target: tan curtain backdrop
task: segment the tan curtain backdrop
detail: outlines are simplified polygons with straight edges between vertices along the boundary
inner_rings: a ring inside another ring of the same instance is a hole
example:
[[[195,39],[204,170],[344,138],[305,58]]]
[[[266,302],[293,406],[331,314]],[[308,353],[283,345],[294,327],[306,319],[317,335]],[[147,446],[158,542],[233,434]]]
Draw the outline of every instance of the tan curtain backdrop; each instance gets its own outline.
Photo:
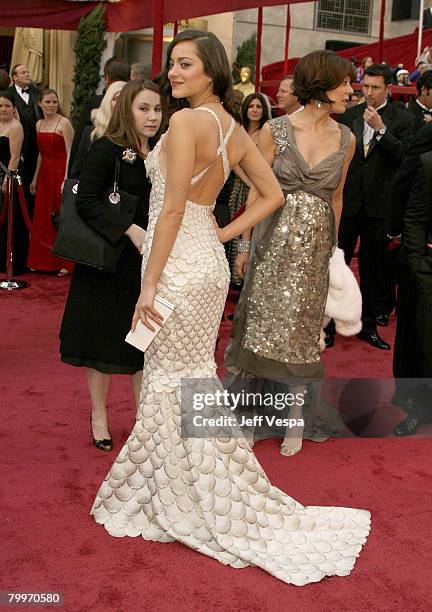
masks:
[[[14,44],[12,54],[11,67],[17,64],[25,64],[29,70],[32,80],[37,84],[42,83],[43,69],[43,29],[17,27],[15,30]]]
[[[39,86],[52,88],[58,93],[63,110],[68,116],[72,99],[73,85],[72,79],[75,60],[73,49],[76,36],[75,32],[60,30],[47,30],[16,27],[11,63],[11,67],[17,64],[25,64],[28,68],[33,82]]]
[[[73,85],[72,79],[75,60],[73,49],[76,36],[75,32],[60,30],[44,30],[44,63],[43,82],[58,93],[64,113],[68,116],[72,99]]]

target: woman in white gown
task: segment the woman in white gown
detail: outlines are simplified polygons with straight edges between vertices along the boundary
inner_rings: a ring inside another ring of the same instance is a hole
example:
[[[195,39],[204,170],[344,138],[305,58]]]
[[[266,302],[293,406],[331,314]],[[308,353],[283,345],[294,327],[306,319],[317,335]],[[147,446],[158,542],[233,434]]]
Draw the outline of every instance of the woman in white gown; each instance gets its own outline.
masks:
[[[271,484],[245,439],[241,437],[181,438],[181,381],[185,379],[216,378],[214,348],[229,284],[229,271],[222,244],[256,224],[283,203],[283,197],[273,173],[243,129],[231,117],[232,86],[229,64],[221,42],[211,33],[189,30],[178,34],[168,48],[166,71],[174,99],[187,99],[190,107],[172,115],[168,132],[147,158],[147,170],[152,182],[148,231],[144,247],[142,290],[133,319],[133,329],[139,318],[149,327],[161,319],[153,304],[156,293],[174,304],[174,312],[146,352],[141,398],[135,426],[98,492],[91,512],[112,536],[141,536],[145,539],[166,542],[177,540],[198,551],[233,567],[258,566],[287,583],[301,585],[318,581],[326,576],[349,574],[369,533],[371,516],[367,510],[330,507],[305,507]],[[238,163],[258,192],[258,198],[245,213],[220,231],[215,229],[211,208],[231,168]]]

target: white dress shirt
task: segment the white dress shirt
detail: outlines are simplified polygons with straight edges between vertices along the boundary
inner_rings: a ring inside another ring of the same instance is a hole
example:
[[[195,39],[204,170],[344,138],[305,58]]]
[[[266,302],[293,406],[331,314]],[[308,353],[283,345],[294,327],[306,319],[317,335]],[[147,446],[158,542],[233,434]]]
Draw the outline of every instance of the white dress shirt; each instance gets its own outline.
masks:
[[[365,120],[364,122],[363,141],[364,149],[365,147],[365,152],[366,154],[370,144],[370,143],[373,138],[375,133],[375,129],[370,126]],[[380,106],[376,109],[377,111],[383,108],[387,105],[387,100],[385,103]]]
[[[27,105],[28,105],[30,97],[30,95],[28,92],[24,92],[23,89],[27,89],[29,86],[22,88],[22,87],[15,84],[16,91],[17,91],[20,96],[24,101],[26,104]]]

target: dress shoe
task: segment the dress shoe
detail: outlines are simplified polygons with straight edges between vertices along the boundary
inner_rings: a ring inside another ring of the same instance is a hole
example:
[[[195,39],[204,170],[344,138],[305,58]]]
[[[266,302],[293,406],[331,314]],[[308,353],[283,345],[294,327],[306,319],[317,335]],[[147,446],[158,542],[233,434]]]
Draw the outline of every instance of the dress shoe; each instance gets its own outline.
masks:
[[[376,330],[363,330],[357,334],[357,339],[363,340],[367,342],[372,346],[379,349],[386,350],[390,350],[391,348],[390,344],[381,339]]]
[[[324,338],[325,348],[329,348],[333,347],[335,340],[335,332],[332,330],[325,328],[324,331]]]
[[[94,446],[100,450],[107,452],[112,450],[113,448],[113,442],[111,438],[112,437],[105,439],[95,439],[93,435],[92,424],[92,415],[90,415],[90,422],[92,433],[92,437]]]
[[[324,338],[325,348],[329,348],[333,347],[335,340],[336,329],[335,326],[333,319],[331,319],[328,324],[324,327]]]
[[[382,327],[387,327],[389,323],[389,315],[385,313],[381,313],[376,316],[376,324]]]
[[[409,415],[403,420],[395,427],[394,432],[396,436],[407,436],[415,434],[417,430],[421,423],[419,419],[412,415]]]

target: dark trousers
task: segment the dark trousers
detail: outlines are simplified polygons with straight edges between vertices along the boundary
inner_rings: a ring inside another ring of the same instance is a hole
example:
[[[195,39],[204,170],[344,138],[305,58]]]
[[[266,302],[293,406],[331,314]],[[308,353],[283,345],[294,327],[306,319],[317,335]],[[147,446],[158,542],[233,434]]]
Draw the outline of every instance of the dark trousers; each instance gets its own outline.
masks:
[[[432,257],[429,266],[427,262],[430,256],[426,255],[415,274],[406,263],[402,264],[400,278],[397,309],[398,314],[393,363],[393,371],[396,385],[392,402],[423,422],[431,422],[432,418],[432,318],[430,314],[432,310]]]
[[[395,307],[397,302],[397,291],[401,269],[401,265],[399,261],[400,251],[400,246],[387,249],[384,259],[384,266],[383,283],[381,288],[378,293],[377,300],[377,313],[391,314]]]
[[[349,265],[354,254],[358,239],[360,238],[360,246],[358,254],[358,262],[360,281],[360,288],[363,302],[362,315],[363,330],[376,330],[376,317],[379,312],[379,299],[385,276],[385,260],[388,243],[385,219],[367,217],[363,209],[354,217],[342,217],[340,225],[338,238],[339,246],[344,252],[347,265]]]

